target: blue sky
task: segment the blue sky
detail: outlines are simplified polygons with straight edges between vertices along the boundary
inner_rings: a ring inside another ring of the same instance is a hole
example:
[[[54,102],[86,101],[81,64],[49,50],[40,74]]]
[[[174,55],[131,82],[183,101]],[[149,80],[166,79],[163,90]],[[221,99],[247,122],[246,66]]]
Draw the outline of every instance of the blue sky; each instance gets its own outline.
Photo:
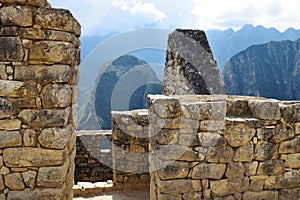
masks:
[[[195,28],[204,30],[213,29],[225,29],[230,28],[239,29],[245,24],[262,25],[268,28],[273,27],[283,31],[290,27],[300,30],[300,15],[298,14],[300,9],[300,0],[186,0],[182,1],[168,0],[80,0],[48,0],[54,8],[68,8],[80,22],[82,26],[82,35],[104,35],[114,32],[122,32],[135,29],[135,28],[152,27],[168,29],[181,28]]]

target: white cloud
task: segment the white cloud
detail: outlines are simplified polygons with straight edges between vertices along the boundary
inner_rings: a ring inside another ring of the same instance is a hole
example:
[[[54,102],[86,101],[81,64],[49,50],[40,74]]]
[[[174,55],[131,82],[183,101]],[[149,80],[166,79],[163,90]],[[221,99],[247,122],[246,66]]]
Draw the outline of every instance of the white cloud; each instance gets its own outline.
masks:
[[[262,25],[268,27],[275,27],[282,31],[290,27],[300,29],[300,15],[298,15],[300,6],[300,0],[232,0],[187,0],[183,1],[165,0],[89,0],[82,1],[77,0],[48,0],[56,7],[62,7],[70,9],[79,20],[83,27],[83,35],[89,35],[98,34],[103,35],[112,32],[121,32],[131,30],[135,28],[149,27],[149,26],[169,29],[173,29],[178,27],[183,28],[197,28],[206,30],[213,28],[223,29],[232,28],[237,29],[248,23],[255,25]]]

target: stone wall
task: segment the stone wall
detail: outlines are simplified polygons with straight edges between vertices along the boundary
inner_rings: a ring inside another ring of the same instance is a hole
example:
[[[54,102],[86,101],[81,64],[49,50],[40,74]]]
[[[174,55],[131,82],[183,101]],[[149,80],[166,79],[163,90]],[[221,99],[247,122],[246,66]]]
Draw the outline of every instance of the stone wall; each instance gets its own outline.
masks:
[[[76,124],[76,107],[78,92],[77,83],[78,79],[79,47],[80,26],[69,11],[60,9],[52,9],[46,0],[0,0],[0,200],[12,200],[47,199],[51,200],[66,199],[72,199],[72,191],[74,171],[75,146],[76,136],[74,129]]]
[[[206,37],[205,32],[198,30],[177,29],[169,35],[165,69],[163,84],[163,95],[174,95],[197,94],[226,94],[224,82],[219,73],[216,62],[214,59]]]
[[[167,96],[158,95],[150,96],[149,125],[149,131],[151,135],[150,144],[151,200],[180,199],[188,200],[197,199],[242,199],[246,200],[260,199],[271,200],[300,199],[300,102],[283,102],[253,97],[221,96],[216,95],[208,96]]]
[[[77,131],[76,149],[75,166],[75,183],[80,182],[105,182],[113,179],[112,163],[111,144],[110,146],[111,138],[111,131],[107,131],[103,130],[99,131],[92,131]]]
[[[135,111],[112,112],[112,144],[113,166],[113,175],[114,187],[122,189],[133,189],[149,187],[150,180],[149,171],[149,149],[148,126],[148,110],[133,110]]]

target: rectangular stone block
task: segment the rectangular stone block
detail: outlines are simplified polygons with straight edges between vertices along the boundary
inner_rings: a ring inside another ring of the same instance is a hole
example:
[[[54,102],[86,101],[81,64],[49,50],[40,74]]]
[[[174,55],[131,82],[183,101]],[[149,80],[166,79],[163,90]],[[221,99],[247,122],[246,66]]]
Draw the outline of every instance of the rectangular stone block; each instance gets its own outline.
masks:
[[[48,200],[62,200],[66,198],[64,196],[65,192],[65,188],[58,189],[52,188],[53,189],[47,188],[35,188],[34,190],[28,189],[26,189],[22,191],[10,191],[8,194],[7,200],[29,200],[38,199],[43,200],[41,199]]]
[[[14,61],[19,62],[17,61],[22,61],[25,53],[24,52],[21,41],[18,37],[0,37],[0,50],[1,48],[0,55],[0,59],[2,62],[9,61],[9,62]]]
[[[295,123],[295,132],[298,136],[300,133],[300,121],[299,123]]]
[[[296,153],[298,154],[291,154],[287,155],[287,158],[285,162],[285,166],[289,168],[297,169],[298,168],[299,170],[300,166],[300,153]]]
[[[245,177],[246,178],[230,179],[223,180],[217,181],[212,181],[210,182],[211,186],[211,189],[214,196],[219,197],[227,196],[228,195],[233,194],[246,192],[249,188],[249,178]]]
[[[8,77],[6,71],[6,66],[4,65],[0,65],[0,79],[7,80]]]
[[[158,191],[160,191],[162,193],[169,194],[171,193],[176,194],[194,192],[198,192],[202,189],[200,180],[179,179],[178,179],[177,180],[161,181],[158,182]]]
[[[4,132],[0,132],[0,148],[14,147],[21,146],[22,144],[22,136],[19,131],[8,131]]]
[[[62,187],[62,185],[66,180],[66,175],[69,168],[69,163],[66,163],[65,165],[57,167],[41,167],[38,172],[37,181],[37,186],[48,188],[58,188]]]
[[[279,120],[281,115],[280,113],[279,102],[280,101],[264,100],[250,100],[249,103],[250,110],[251,110],[254,117],[259,119],[268,120]]]
[[[266,200],[278,200],[279,195],[278,191],[269,191],[253,192],[249,191],[243,194],[243,200],[263,200],[261,199]]]
[[[224,164],[212,164],[200,163],[193,168],[191,175],[192,179],[221,179],[223,176],[226,170],[226,165]]]
[[[5,120],[0,120],[0,130],[9,131],[20,130],[22,122],[20,120],[16,119],[9,119]]]
[[[70,83],[72,80],[72,72],[69,66],[67,65],[53,65],[49,66],[39,65],[31,65],[27,66],[15,66],[15,79],[17,80],[28,81],[33,80],[31,81],[43,82],[47,82],[66,83]]]
[[[62,150],[49,150],[37,148],[26,148],[19,147],[21,148],[10,148],[4,149],[3,154],[4,161],[7,167],[34,167],[53,166],[61,165],[64,163],[65,159],[65,152]]]
[[[0,80],[0,96],[11,97],[23,98],[24,97],[36,97],[39,93],[36,83],[28,82],[11,81],[7,80]]]
[[[266,179],[265,186],[266,189],[286,189],[300,187],[300,170],[294,170],[284,173],[284,175],[276,176],[270,176],[270,177]]]
[[[9,118],[13,117],[15,113],[15,109],[14,106],[11,101],[7,100],[8,99],[2,98],[0,96],[0,119]]]

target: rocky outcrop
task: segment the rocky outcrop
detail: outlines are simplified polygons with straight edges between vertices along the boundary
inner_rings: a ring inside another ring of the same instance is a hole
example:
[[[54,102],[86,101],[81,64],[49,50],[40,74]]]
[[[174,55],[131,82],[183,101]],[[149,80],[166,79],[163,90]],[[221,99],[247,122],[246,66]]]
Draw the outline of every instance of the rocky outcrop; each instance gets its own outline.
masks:
[[[274,98],[284,100],[295,100],[300,99],[300,40],[294,41],[270,42],[265,44],[253,46],[238,54],[231,58],[229,62],[227,63],[223,72],[224,81],[226,85],[227,92],[232,95],[240,95],[261,96],[269,98]]]

